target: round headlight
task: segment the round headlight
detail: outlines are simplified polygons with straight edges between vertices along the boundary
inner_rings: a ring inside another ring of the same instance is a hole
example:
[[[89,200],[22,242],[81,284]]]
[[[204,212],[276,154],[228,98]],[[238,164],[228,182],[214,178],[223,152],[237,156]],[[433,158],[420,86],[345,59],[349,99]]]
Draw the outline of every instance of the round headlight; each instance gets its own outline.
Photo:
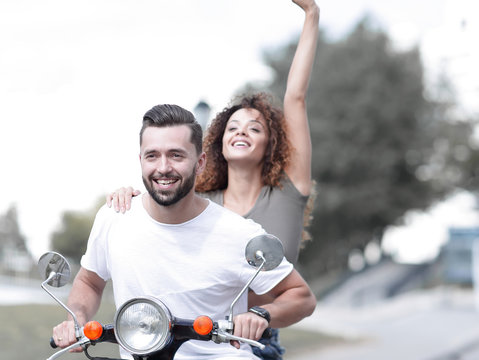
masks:
[[[142,298],[137,298],[127,301],[117,310],[114,321],[115,336],[119,344],[125,349],[131,353],[142,355],[154,352],[162,349],[168,342],[171,336],[170,330],[172,322],[171,314],[166,306],[160,301],[151,297],[146,297]]]

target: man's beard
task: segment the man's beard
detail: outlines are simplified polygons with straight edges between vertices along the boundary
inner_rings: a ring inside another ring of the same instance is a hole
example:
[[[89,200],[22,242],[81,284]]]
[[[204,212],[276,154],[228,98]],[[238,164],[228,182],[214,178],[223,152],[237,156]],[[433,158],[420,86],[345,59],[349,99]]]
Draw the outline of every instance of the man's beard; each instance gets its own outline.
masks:
[[[148,180],[143,177],[143,182],[148,192],[155,202],[162,206],[168,206],[172,205],[176,203],[186,196],[191,190],[194,186],[196,176],[194,168],[190,176],[184,179],[184,181],[179,188],[174,191],[166,190],[155,190],[151,183],[152,180]],[[178,178],[176,177],[167,175],[166,177],[174,178]]]

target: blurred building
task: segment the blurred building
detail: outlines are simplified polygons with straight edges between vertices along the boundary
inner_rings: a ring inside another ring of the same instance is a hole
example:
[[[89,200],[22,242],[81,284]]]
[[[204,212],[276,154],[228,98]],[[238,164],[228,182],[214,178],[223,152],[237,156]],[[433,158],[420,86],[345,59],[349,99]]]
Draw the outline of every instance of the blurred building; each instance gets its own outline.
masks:
[[[0,273],[12,275],[28,274],[31,270],[33,266],[33,260],[31,255],[27,251],[23,251],[12,247],[3,247],[0,258]]]
[[[479,245],[479,227],[472,227],[468,228],[449,228],[449,238],[447,242],[443,247],[441,253],[444,281],[448,283],[465,284],[473,284],[474,252],[474,248]]]

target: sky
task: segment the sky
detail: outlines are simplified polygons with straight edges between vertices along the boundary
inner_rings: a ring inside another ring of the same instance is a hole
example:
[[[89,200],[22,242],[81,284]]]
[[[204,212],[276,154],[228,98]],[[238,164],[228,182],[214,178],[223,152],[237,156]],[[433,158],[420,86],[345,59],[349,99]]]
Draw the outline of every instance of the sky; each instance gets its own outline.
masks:
[[[21,229],[35,257],[47,250],[50,234],[59,226],[63,210],[89,210],[98,198],[120,186],[129,185],[142,189],[138,153],[138,136],[142,115],[151,107],[160,103],[175,103],[191,110],[200,99],[207,101],[215,113],[227,105],[234,92],[248,81],[267,81],[271,75],[262,63],[262,49],[273,49],[297,38],[303,22],[303,12],[289,0],[95,0],[69,1],[1,0],[0,6],[0,162],[3,174],[0,178],[0,214],[14,203],[17,207]],[[473,0],[333,0],[318,1],[321,9],[320,26],[330,38],[340,39],[367,13],[392,36],[398,49],[419,45],[431,80],[438,71],[446,69],[456,81],[461,114],[475,113],[479,91],[479,74],[475,64],[479,63],[478,42],[479,5]],[[424,240],[420,245],[434,252],[438,242]],[[402,251],[398,241],[391,251]]]

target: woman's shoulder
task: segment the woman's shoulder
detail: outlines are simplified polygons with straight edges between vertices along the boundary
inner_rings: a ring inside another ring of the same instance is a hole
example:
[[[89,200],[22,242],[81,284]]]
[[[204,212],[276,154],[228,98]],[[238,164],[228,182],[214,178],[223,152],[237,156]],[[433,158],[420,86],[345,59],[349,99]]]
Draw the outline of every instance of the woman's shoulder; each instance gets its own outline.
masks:
[[[297,198],[301,199],[306,200],[308,199],[309,195],[304,195],[298,190],[289,177],[286,173],[284,173],[280,181],[280,182],[279,186],[271,187],[270,186],[269,190],[271,194],[280,194],[285,196]]]

